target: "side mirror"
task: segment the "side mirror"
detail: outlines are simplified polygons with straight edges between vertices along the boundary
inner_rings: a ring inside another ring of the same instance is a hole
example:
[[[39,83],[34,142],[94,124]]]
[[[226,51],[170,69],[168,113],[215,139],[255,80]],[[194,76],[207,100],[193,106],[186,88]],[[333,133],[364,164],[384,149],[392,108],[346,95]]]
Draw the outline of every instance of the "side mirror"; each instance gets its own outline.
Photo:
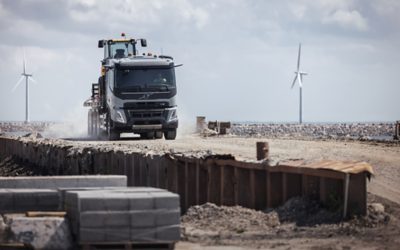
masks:
[[[98,48],[103,48],[104,46],[104,40],[99,40],[98,43]]]
[[[141,41],[141,46],[143,47],[147,47],[147,43],[146,39],[140,39]]]

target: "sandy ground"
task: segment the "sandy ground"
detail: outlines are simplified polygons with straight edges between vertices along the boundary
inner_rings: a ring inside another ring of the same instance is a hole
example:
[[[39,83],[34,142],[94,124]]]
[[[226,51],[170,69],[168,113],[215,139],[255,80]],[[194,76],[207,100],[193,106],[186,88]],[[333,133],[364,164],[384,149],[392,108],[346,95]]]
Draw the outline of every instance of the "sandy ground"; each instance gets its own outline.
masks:
[[[258,138],[243,138],[227,136],[225,137],[200,137],[193,135],[183,136],[174,141],[158,140],[123,140],[114,142],[102,141],[76,141],[77,144],[95,146],[115,146],[123,148],[128,147],[138,147],[150,150],[159,150],[181,152],[206,151],[210,151],[221,154],[232,154],[238,159],[256,159],[256,141],[265,141],[269,142],[270,150],[270,157],[273,164],[279,161],[287,159],[304,159],[308,161],[315,161],[323,159],[340,160],[352,160],[365,161],[373,166],[375,174],[368,186],[368,191],[386,198],[400,204],[400,144],[392,144],[371,142],[323,140],[302,140],[280,139]]]

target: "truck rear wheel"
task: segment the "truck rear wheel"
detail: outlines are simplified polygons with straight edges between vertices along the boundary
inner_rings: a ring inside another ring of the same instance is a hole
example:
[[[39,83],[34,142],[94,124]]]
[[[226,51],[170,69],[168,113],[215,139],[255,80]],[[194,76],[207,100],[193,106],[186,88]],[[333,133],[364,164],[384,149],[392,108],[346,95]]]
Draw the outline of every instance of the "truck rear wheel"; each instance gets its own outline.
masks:
[[[175,140],[177,133],[176,129],[172,130],[164,131],[164,136],[166,140]]]
[[[93,121],[92,114],[92,110],[89,110],[88,113],[88,135],[90,138],[93,134],[93,127],[92,123]]]

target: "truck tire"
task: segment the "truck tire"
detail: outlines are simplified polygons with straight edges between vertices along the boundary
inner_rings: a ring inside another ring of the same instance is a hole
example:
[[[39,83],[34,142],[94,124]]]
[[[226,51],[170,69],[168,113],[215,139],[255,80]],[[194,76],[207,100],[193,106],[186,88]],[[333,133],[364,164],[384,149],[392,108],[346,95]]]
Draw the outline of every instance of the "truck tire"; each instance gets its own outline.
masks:
[[[93,134],[93,123],[92,110],[89,110],[88,113],[88,135],[90,138]]]
[[[96,139],[97,138],[99,137],[100,129],[100,119],[98,110],[94,110],[96,111],[92,112],[92,137],[93,135]]]
[[[155,135],[155,132],[147,132],[147,139],[154,139]]]
[[[111,120],[109,115],[107,115],[107,132],[108,140],[119,140],[120,138],[120,133],[113,128],[113,121]]]
[[[164,136],[163,135],[162,131],[156,131],[155,134],[155,139],[160,139]]]
[[[177,134],[177,130],[175,129],[173,130],[164,131],[164,136],[166,140],[175,140]]]

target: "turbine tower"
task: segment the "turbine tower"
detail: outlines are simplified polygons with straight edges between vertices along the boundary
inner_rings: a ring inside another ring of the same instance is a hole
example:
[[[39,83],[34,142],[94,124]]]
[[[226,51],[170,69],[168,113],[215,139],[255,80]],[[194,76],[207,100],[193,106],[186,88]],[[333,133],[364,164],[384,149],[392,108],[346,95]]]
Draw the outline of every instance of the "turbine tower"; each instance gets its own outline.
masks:
[[[299,86],[299,123],[302,124],[302,91],[303,75],[307,75],[307,73],[302,71],[300,71],[300,66],[301,48],[301,43],[299,43],[298,55],[297,66],[297,71],[293,72],[295,73],[295,77],[292,84],[291,88],[293,89],[294,86],[296,82],[296,80],[298,80]]]
[[[23,72],[21,73],[21,77],[17,83],[14,86],[12,90],[13,93],[19,85],[20,85],[24,78],[25,78],[25,86],[26,90],[25,97],[26,101],[25,106],[25,123],[28,123],[29,121],[29,80],[35,83],[37,82],[32,78],[33,74],[31,74],[27,73],[26,66],[25,53],[24,51],[23,64]]]

